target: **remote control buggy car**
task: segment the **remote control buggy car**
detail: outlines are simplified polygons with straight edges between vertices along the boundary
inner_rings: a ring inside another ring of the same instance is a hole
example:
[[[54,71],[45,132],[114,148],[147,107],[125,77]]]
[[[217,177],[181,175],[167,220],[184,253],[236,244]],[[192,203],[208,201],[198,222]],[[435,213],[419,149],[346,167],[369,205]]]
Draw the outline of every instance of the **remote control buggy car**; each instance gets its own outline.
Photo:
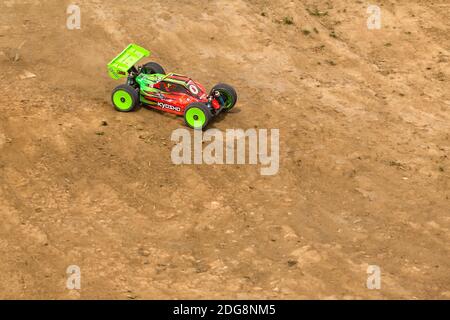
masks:
[[[153,61],[140,66],[135,65],[139,60],[150,55],[149,51],[135,44],[131,44],[121,53],[108,64],[109,75],[114,79],[127,78],[127,82],[115,88],[112,93],[112,102],[116,110],[123,112],[128,112],[133,110],[140,104],[153,108],[178,115],[184,116],[185,122],[189,127],[196,129],[204,129],[213,117],[224,111],[229,111],[234,107],[237,101],[237,94],[233,87],[223,83],[215,85],[208,94],[203,86],[189,77],[173,73],[166,74],[165,69]]]

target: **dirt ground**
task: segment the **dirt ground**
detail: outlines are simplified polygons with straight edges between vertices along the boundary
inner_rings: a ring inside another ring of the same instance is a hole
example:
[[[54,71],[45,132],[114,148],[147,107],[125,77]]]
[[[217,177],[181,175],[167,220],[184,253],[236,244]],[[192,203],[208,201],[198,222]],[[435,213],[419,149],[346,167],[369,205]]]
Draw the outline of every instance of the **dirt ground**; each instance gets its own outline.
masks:
[[[450,6],[447,0],[376,1],[382,11],[382,29],[367,29],[367,1],[172,0],[146,1],[77,0],[81,13],[81,30],[66,29],[66,9],[71,1],[4,0],[0,4],[0,298],[9,299],[171,299],[175,298],[374,299],[450,299],[450,89]],[[151,59],[163,65],[167,70],[192,76],[208,88],[220,81],[235,85],[240,98],[236,110],[211,126],[223,130],[230,128],[280,128],[280,170],[276,176],[261,176],[258,165],[173,165],[170,156],[174,144],[170,139],[173,130],[183,127],[183,119],[147,109],[125,114],[114,111],[110,103],[111,90],[119,84],[108,77],[105,65],[129,43],[137,43],[153,51]],[[366,286],[368,265],[378,265],[381,270],[381,290],[369,290]],[[67,266],[78,265],[81,269],[81,290],[67,290]],[[24,79],[25,70],[36,76]]]

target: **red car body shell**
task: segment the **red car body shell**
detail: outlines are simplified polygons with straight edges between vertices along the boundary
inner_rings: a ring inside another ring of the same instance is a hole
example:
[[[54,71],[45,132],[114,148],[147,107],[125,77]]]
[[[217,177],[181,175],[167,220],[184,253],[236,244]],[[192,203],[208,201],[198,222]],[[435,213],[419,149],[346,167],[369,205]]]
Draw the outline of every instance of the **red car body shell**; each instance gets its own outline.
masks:
[[[198,102],[203,103],[209,103],[208,96],[204,87],[199,83],[185,76],[174,74],[169,74],[160,81],[153,84],[151,91],[141,90],[141,100],[143,104],[151,108],[178,115],[184,115],[184,111],[190,104]],[[214,109],[219,109],[221,104],[213,98],[211,105]]]

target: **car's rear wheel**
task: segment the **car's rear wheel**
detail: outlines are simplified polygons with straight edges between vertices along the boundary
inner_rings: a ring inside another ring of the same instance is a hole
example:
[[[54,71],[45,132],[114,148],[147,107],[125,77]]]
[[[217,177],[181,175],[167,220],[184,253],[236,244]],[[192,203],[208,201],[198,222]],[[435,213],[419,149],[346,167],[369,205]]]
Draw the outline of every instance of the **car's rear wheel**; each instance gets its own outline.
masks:
[[[185,109],[184,116],[185,121],[186,125],[194,129],[199,130],[203,130],[208,124],[212,117],[212,115],[206,104],[202,103],[192,103]]]
[[[139,103],[139,95],[135,88],[127,84],[123,84],[115,88],[112,93],[112,101],[113,105],[117,111],[124,112],[129,112],[134,110]]]
[[[220,83],[213,87],[212,90],[214,92],[219,92],[220,94],[219,101],[222,99],[224,109],[222,110],[227,111],[231,110],[235,105],[236,105],[238,97],[236,92],[234,88],[228,84]]]
[[[146,74],[166,74],[164,69],[162,66],[155,62],[149,62],[143,66],[142,72]]]

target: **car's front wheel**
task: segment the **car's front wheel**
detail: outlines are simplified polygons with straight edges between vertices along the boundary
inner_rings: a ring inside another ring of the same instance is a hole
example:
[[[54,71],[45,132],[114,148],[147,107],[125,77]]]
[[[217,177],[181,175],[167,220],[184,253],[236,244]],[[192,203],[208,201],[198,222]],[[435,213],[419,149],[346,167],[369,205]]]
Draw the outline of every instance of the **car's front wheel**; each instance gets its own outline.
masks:
[[[191,103],[185,110],[184,114],[184,118],[186,125],[194,129],[203,130],[208,124],[212,117],[211,111],[209,109],[206,104],[202,103]]]
[[[215,98],[223,105],[224,111],[228,111],[230,110],[236,105],[238,96],[234,88],[227,84],[222,83],[218,84],[212,88],[212,92],[219,92],[219,97]]]

